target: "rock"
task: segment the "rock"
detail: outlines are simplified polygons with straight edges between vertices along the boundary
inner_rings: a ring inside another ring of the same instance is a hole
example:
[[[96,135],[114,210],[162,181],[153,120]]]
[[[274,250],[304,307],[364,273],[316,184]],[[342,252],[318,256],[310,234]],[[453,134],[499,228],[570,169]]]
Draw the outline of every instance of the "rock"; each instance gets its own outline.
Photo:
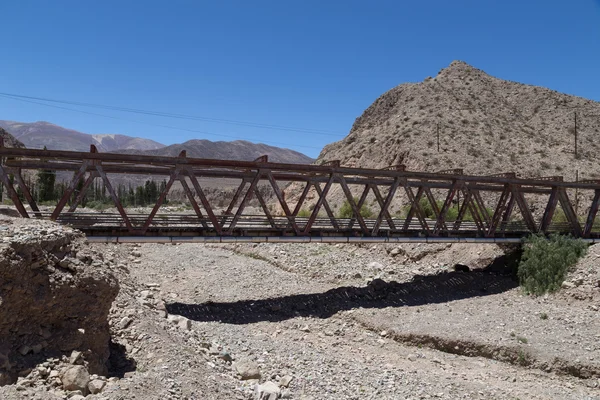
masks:
[[[239,375],[242,380],[256,379],[260,379],[261,377],[260,371],[257,363],[253,361],[246,359],[242,359],[235,362],[233,366],[235,370]]]
[[[232,356],[227,352],[223,351],[219,353],[219,358],[220,358],[227,362],[232,362],[233,360]]]
[[[577,287],[581,286],[582,284],[583,286],[584,280],[584,279],[580,277],[577,277],[579,278],[573,280],[573,284]]]
[[[33,346],[32,345],[32,350],[34,354],[39,354],[42,350],[44,346],[41,344],[37,344]]]
[[[83,357],[81,352],[80,351],[76,351],[74,350],[71,354],[69,359],[69,363],[73,365],[82,365],[83,363]]]
[[[28,354],[28,353],[32,351],[31,347],[30,347],[26,345],[22,345],[18,350],[19,353],[24,356]]]
[[[413,362],[417,360],[417,356],[414,354],[409,354],[407,357],[407,358],[409,361],[413,361]]]
[[[180,329],[187,331],[191,330],[192,325],[191,320],[188,319],[184,317],[181,317],[181,318],[177,324],[177,327]]]
[[[117,328],[122,330],[125,329],[131,324],[132,320],[131,318],[127,317],[123,317],[119,322],[117,325]]]
[[[288,389],[283,389],[281,393],[281,399],[292,399],[292,392]]]
[[[88,390],[88,384],[90,380],[89,374],[87,370],[84,366],[79,365],[75,365],[68,368],[62,375],[61,380],[64,390],[71,391],[80,390],[83,394],[87,394]]]
[[[279,386],[287,388],[292,380],[293,378],[293,377],[289,375],[284,375],[279,381]]]
[[[142,255],[140,251],[138,250],[133,250],[131,253],[132,256],[135,257],[141,257]]]
[[[256,400],[275,400],[280,399],[281,391],[277,385],[270,381],[268,381],[263,384],[255,386],[255,391],[254,395]]]
[[[70,400],[84,400],[85,398],[86,397],[81,394],[75,394],[68,397]]]
[[[390,255],[394,257],[400,254],[401,254],[401,250],[399,248],[395,248],[391,250]]]
[[[140,292],[140,298],[143,299],[149,299],[153,298],[153,295],[151,291],[147,290],[144,290]]]
[[[571,289],[575,287],[575,284],[571,282],[565,281],[560,286],[564,289]]]
[[[101,392],[104,388],[106,386],[106,382],[102,380],[98,379],[94,379],[89,382],[88,385],[89,392],[92,394],[96,394]]]

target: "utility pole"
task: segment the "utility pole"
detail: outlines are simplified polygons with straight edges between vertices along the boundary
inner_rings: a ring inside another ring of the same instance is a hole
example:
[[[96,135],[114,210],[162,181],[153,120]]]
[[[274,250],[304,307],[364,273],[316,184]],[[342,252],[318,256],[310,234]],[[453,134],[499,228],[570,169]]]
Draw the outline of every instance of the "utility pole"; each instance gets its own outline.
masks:
[[[575,110],[574,115],[574,139],[575,143],[574,144],[574,148],[575,158],[577,159],[578,154],[577,127],[577,113]]]
[[[578,214],[578,189],[576,186],[575,193],[575,212],[577,216]],[[576,183],[578,183],[579,182],[578,169],[576,171]]]

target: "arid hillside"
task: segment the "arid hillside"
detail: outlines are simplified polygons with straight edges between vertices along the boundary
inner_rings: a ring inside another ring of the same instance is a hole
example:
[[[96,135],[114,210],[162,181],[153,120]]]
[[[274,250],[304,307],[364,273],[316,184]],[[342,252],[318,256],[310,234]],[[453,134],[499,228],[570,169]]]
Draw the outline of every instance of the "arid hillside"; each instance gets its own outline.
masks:
[[[563,175],[565,180],[574,180],[577,169],[581,180],[600,177],[599,135],[600,129],[600,103],[539,87],[498,79],[463,62],[455,61],[433,78],[429,77],[422,82],[402,84],[383,94],[357,119],[347,137],[325,147],[318,158],[317,163],[341,159],[342,165],[379,168],[401,163],[411,170],[436,171],[461,167],[467,174],[488,174],[513,171],[523,177]],[[575,156],[575,132],[577,132],[578,152]]]

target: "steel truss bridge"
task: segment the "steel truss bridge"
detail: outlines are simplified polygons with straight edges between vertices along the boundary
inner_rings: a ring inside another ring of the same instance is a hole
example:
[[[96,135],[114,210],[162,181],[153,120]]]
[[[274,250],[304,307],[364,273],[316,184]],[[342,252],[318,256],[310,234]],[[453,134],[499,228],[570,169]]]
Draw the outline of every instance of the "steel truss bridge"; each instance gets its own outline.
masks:
[[[81,229],[91,241],[114,242],[388,242],[518,242],[531,233],[569,233],[592,242],[600,241],[600,222],[595,226],[600,198],[600,180],[572,182],[564,182],[561,177],[522,179],[512,172],[489,176],[464,175],[461,169],[431,173],[408,171],[402,166],[379,169],[347,168],[334,161],[323,165],[305,165],[270,163],[265,155],[252,162],[187,158],[184,151],[177,157],[163,157],[100,153],[92,145],[89,153],[81,152],[7,148],[0,143],[0,179],[8,195],[21,216],[49,219]],[[124,177],[160,177],[167,182],[153,207],[146,213],[125,208],[115,189],[115,181]],[[50,210],[39,208],[23,176],[43,170],[71,173],[64,194]],[[117,212],[86,212],[79,206],[95,180],[101,180]],[[224,180],[238,184],[225,209],[218,211],[206,192],[206,181],[218,186]],[[192,211],[185,213],[161,213],[161,208],[176,181],[185,195]],[[336,192],[336,200],[345,199],[351,214],[342,219],[335,213],[332,198]],[[371,217],[363,217],[360,210],[367,205],[372,208]],[[398,203],[403,204],[403,213],[398,213]],[[257,207],[249,207],[250,202],[258,203]],[[561,213],[560,221],[552,217]],[[433,213],[426,213],[427,206]]]

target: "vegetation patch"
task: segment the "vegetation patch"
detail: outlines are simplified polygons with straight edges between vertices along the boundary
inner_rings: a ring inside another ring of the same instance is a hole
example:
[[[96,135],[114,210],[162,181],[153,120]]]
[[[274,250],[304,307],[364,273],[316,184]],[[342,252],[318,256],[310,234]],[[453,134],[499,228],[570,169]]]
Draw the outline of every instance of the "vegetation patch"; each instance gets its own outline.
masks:
[[[554,292],[560,288],[569,269],[576,264],[579,259],[586,254],[587,249],[587,245],[584,241],[565,235],[558,235],[554,234],[547,238],[542,235],[533,235],[526,239],[523,254],[518,267],[518,276],[520,284],[526,292],[536,295],[540,295],[550,292]]]

